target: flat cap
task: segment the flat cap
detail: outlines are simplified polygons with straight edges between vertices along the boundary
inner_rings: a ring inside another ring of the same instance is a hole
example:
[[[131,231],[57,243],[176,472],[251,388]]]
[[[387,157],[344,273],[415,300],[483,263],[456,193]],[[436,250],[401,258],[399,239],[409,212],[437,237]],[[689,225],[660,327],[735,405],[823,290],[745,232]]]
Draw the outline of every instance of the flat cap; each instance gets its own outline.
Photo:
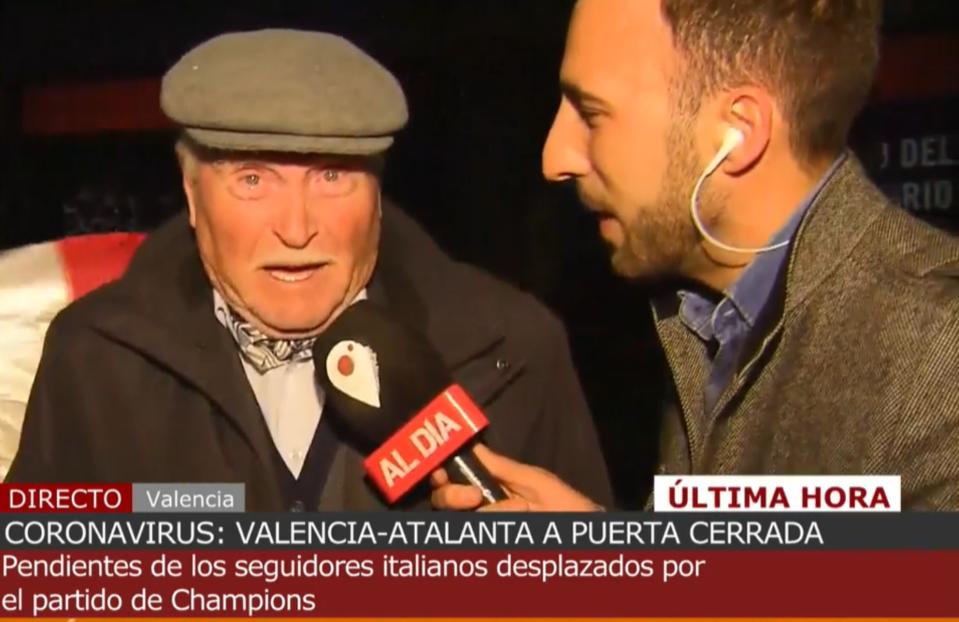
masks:
[[[188,136],[201,145],[218,149],[368,155],[382,153],[393,143],[393,136],[409,120],[406,99],[398,80],[376,60],[342,37],[333,34],[284,29],[269,29],[225,34],[206,41],[184,55],[164,76],[161,91],[161,106],[166,115],[183,127]]]

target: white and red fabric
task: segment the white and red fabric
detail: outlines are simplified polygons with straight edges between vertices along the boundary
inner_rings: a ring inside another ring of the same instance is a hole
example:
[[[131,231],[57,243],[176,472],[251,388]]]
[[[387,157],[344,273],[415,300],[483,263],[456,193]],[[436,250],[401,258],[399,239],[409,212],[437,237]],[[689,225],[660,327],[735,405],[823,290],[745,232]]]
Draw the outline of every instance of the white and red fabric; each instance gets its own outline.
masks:
[[[0,479],[5,477],[17,449],[26,403],[37,369],[46,332],[54,316],[70,302],[121,275],[145,235],[137,233],[112,233],[78,236],[17,248],[0,253]]]

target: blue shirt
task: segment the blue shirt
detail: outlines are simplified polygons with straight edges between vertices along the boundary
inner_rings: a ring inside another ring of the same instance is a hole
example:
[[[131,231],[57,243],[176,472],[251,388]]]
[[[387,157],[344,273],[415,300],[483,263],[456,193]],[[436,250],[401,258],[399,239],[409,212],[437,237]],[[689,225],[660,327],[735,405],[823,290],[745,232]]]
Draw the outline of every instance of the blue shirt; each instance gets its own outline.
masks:
[[[680,303],[679,316],[684,325],[701,339],[714,352],[710,371],[704,391],[704,414],[709,417],[722,393],[735,376],[743,344],[772,295],[777,276],[788,256],[790,245],[775,250],[758,254],[737,280],[724,292],[724,296],[718,303],[699,293],[685,290],[679,291]],[[769,241],[768,246],[792,240],[805,214],[825,185],[846,158],[843,154],[833,163],[814,188],[803,200],[787,222]]]

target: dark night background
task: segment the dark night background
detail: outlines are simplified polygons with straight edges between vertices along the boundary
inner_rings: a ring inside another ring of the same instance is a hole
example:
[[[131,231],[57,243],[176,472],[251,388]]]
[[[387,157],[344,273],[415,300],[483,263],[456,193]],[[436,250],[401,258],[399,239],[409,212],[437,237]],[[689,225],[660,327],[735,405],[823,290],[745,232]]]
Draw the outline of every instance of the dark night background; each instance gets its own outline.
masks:
[[[539,153],[559,97],[556,82],[571,0],[315,0],[308,2],[181,2],[0,0],[0,249],[82,232],[152,228],[182,206],[171,133],[159,123],[155,80],[190,47],[220,32],[267,27],[293,27],[332,31],[348,37],[386,64],[401,80],[411,104],[411,123],[389,156],[385,191],[415,216],[454,257],[475,263],[540,297],[566,320],[576,362],[596,419],[621,505],[632,508],[640,504],[650,486],[657,434],[653,413],[667,381],[642,290],[613,278],[592,218],[582,212],[569,189],[548,186],[540,177]],[[937,225],[959,233],[959,22],[955,0],[887,1],[883,64],[874,99],[854,130],[853,145],[883,188],[907,209]]]

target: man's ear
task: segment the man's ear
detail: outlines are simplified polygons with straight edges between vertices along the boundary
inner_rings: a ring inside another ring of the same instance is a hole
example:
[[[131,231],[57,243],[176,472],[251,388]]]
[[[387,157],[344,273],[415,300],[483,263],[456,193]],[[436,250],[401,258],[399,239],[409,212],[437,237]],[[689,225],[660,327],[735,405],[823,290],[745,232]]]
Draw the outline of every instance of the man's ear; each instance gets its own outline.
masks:
[[[191,227],[196,228],[196,202],[195,197],[196,175],[199,174],[195,171],[191,172],[181,163],[182,184],[187,203],[189,214],[189,219]]]
[[[753,87],[742,87],[731,91],[725,99],[722,109],[723,122],[727,128],[731,127],[741,131],[744,140],[729,155],[723,163],[723,170],[728,174],[739,174],[755,166],[765,153],[771,141],[775,107],[772,97],[764,89]]]

